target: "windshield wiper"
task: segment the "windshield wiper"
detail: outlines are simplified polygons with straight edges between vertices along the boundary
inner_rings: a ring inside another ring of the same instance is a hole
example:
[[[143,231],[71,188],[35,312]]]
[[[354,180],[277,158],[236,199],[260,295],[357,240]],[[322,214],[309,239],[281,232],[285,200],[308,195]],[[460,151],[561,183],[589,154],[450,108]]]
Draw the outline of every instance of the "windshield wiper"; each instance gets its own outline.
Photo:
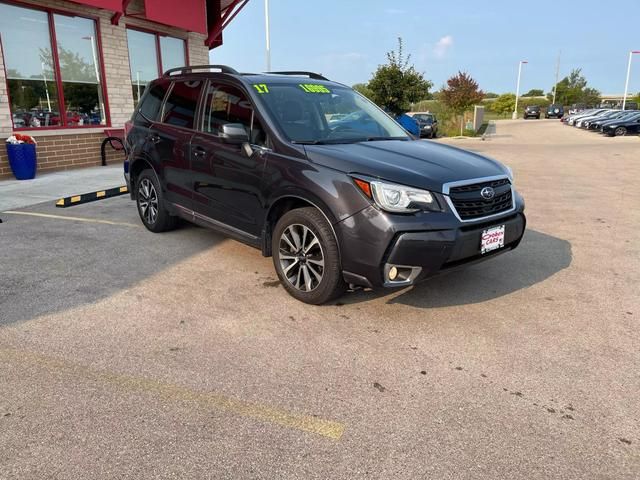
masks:
[[[375,136],[373,137],[368,137],[367,136],[366,141],[379,141],[398,140],[407,140],[407,138],[405,137],[389,137]]]
[[[326,142],[321,140],[294,140],[290,142],[294,144],[307,145],[319,145],[326,144]]]

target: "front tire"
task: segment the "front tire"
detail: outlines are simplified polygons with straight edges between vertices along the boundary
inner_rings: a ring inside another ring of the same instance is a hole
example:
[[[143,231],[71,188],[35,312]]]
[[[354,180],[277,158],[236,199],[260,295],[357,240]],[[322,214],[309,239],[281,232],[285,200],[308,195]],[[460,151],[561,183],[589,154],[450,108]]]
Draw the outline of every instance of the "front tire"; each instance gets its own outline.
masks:
[[[622,136],[626,135],[627,131],[628,130],[624,127],[619,127],[615,129],[614,136]]]
[[[154,233],[158,233],[170,230],[176,227],[178,219],[168,213],[163,195],[156,175],[154,171],[150,169],[145,169],[138,177],[136,183],[135,195],[138,212],[143,223],[146,228]]]
[[[346,285],[343,279],[338,244],[331,225],[320,211],[312,207],[306,207],[289,211],[280,218],[275,226],[272,239],[274,268],[283,286],[291,296],[305,303],[319,305],[341,296],[346,290]]]

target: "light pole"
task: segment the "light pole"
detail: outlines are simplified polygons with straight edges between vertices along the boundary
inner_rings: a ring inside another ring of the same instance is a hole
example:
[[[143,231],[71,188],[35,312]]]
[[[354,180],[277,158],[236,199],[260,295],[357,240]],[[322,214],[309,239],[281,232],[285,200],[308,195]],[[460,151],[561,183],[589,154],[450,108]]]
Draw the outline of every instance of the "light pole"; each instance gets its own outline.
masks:
[[[270,32],[269,9],[269,0],[265,0],[265,22],[266,44],[266,70],[267,72],[271,71],[271,65],[270,42]]]
[[[516,95],[514,113],[513,111],[512,119],[515,120],[518,118],[518,103],[520,86],[521,78],[522,65],[528,63],[528,61],[521,61],[519,62],[518,73],[517,82]]]
[[[630,76],[632,57],[635,54],[640,54],[640,51],[630,51],[629,54],[628,66],[627,70],[625,86],[623,101],[622,110],[625,110],[626,105],[626,101],[628,93],[628,87]]]
[[[553,99],[552,104],[555,105],[556,101],[557,87],[559,74],[560,62],[561,55],[561,51],[560,49],[558,56],[556,67],[555,78],[555,82],[553,90]]]
[[[51,103],[49,94],[48,89],[47,81],[45,71],[45,66],[44,62],[41,62],[41,66],[43,79],[45,88],[46,97],[47,101],[48,111],[51,112]]]
[[[100,74],[95,43],[95,36],[86,36],[81,38],[87,40],[91,43],[92,54],[95,71],[97,87],[98,87],[98,93],[100,110],[101,122],[106,114],[104,107],[104,102],[102,96],[102,86],[100,82]]]

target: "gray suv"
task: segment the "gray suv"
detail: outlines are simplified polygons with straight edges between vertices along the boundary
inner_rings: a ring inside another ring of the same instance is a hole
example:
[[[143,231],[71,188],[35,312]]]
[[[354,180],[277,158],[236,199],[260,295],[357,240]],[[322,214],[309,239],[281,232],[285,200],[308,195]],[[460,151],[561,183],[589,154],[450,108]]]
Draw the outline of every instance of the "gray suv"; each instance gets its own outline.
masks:
[[[311,72],[282,72],[263,74],[242,74],[226,66],[205,66],[174,69],[149,84],[126,129],[127,158],[125,176],[143,224],[154,233],[176,228],[179,218],[211,228],[259,249],[264,256],[270,256],[282,285],[294,297],[306,303],[321,304],[342,295],[348,288],[404,287],[438,273],[491,258],[518,246],[525,230],[524,201],[515,190],[511,170],[493,159],[449,146],[415,140],[380,108],[348,87]]]

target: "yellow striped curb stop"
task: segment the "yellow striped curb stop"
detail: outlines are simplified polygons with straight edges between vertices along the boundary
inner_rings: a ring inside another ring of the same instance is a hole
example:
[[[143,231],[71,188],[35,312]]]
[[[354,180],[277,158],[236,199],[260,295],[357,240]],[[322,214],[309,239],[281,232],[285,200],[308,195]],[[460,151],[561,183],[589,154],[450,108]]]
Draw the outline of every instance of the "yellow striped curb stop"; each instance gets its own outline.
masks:
[[[95,201],[108,198],[126,194],[128,193],[128,189],[126,185],[123,186],[77,195],[72,196],[59,199],[56,203],[56,207],[64,208]]]

